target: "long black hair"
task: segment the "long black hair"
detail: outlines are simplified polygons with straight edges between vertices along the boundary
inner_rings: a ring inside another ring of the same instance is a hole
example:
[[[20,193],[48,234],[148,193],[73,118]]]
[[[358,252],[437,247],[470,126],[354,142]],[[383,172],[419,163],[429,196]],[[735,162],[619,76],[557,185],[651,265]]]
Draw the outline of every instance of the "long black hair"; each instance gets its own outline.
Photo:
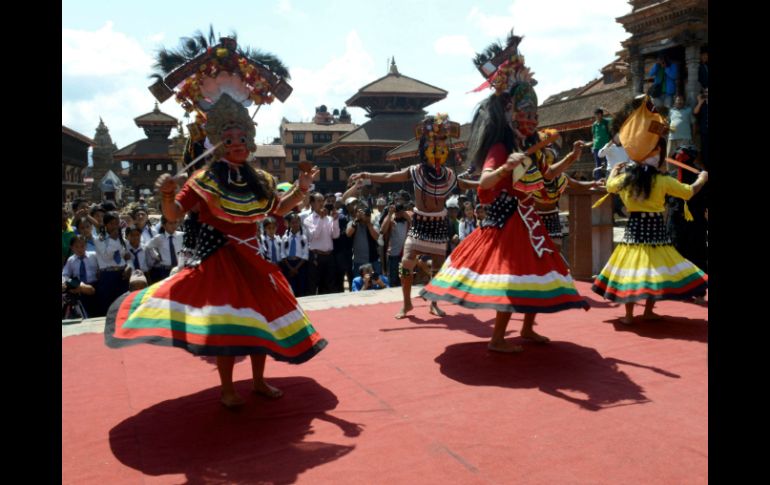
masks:
[[[103,225],[99,228],[100,240],[105,241],[110,237],[106,230],[106,225],[115,219],[119,220],[119,214],[114,211],[109,211],[104,214],[103,220]],[[126,244],[121,233],[120,229],[118,229],[117,234],[118,240],[123,248],[125,248]]]
[[[284,248],[288,251],[290,247],[289,239],[294,237],[290,227],[291,223],[294,219],[300,219],[296,213],[290,213],[284,218],[287,222],[287,229],[285,234],[288,236],[284,242]],[[299,230],[298,234],[300,235],[301,246],[304,251],[305,243],[306,245],[305,239],[302,239],[304,232],[302,224],[300,222]]]
[[[621,190],[630,187],[633,198],[644,200],[648,199],[651,193],[653,183],[656,175],[667,175],[663,172],[659,172],[658,168],[644,164],[631,162],[631,167],[626,169],[625,176],[621,185]],[[666,150],[666,141],[664,137],[660,137],[657,147],[660,151],[660,157],[659,166],[663,166]]]
[[[511,97],[506,94],[497,95],[493,94],[481,102],[474,113],[468,143],[467,155],[471,169],[468,170],[472,173],[482,168],[489,150],[495,143],[503,143],[508,152],[512,152],[516,146],[515,136],[510,126],[506,109],[511,102]]]

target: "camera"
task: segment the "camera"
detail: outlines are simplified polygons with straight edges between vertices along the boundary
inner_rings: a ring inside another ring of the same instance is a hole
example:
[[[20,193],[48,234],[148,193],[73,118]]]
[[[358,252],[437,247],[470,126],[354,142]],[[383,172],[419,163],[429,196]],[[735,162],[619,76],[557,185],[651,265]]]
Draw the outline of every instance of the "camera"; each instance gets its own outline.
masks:
[[[73,277],[69,279],[65,283],[67,290],[76,289],[80,287],[81,282],[78,277]]]
[[[88,318],[79,295],[71,291],[80,287],[80,278],[74,277],[69,279],[65,283],[66,290],[63,291],[62,304],[62,320],[79,319]]]
[[[403,203],[399,203],[395,205],[395,213],[402,212],[405,210],[405,206]]]
[[[380,277],[379,273],[375,272],[371,273],[371,280],[374,281],[378,280]]]
[[[328,203],[324,205],[324,207],[327,211],[327,212],[331,213],[334,209],[334,204],[330,203]]]

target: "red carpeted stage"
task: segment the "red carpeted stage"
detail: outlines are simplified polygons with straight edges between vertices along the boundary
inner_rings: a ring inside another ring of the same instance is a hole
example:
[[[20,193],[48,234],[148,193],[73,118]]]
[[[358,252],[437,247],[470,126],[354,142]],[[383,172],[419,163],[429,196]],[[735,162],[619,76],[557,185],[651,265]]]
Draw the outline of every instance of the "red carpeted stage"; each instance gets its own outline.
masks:
[[[660,302],[655,310],[669,319],[626,326],[617,322],[623,308],[598,301],[587,283],[577,283],[580,293],[588,296],[593,309],[538,316],[536,330],[553,340],[546,346],[523,341],[525,352],[514,356],[487,352],[495,312],[470,310],[446,304],[447,318],[428,315],[426,303],[416,298],[412,319],[392,319],[401,304],[388,303],[309,312],[314,325],[330,344],[311,362],[298,366],[268,361],[268,381],[286,391],[284,398],[273,402],[249,393],[250,366],[245,358],[236,364],[235,378],[248,403],[236,412],[219,406],[218,378],[213,359],[198,358],[178,349],[141,345],[117,351],[105,347],[102,334],[79,335],[62,339],[62,472],[64,484],[204,483],[463,484],[515,483],[520,484],[686,484],[707,482],[708,438],[707,308],[690,303]],[[508,337],[517,340],[521,317],[514,315]]]

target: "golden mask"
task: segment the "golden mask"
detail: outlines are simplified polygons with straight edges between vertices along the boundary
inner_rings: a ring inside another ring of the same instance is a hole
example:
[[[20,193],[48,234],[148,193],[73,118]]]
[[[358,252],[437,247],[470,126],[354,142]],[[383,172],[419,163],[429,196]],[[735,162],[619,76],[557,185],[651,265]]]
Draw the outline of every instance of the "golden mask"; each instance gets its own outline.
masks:
[[[441,139],[428,141],[425,151],[425,156],[429,164],[435,166],[440,166],[446,163],[449,153],[449,149],[445,140]]]

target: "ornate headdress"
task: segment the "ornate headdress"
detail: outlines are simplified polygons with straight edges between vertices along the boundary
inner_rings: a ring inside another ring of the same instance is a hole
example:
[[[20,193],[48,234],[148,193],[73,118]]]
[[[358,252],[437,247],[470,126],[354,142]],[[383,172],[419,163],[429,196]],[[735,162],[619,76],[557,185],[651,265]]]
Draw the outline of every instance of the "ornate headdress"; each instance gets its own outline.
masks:
[[[522,110],[525,104],[537,105],[537,99],[532,88],[538,82],[533,78],[533,74],[525,64],[525,59],[518,49],[519,44],[524,37],[514,35],[512,29],[507,38],[506,47],[502,46],[499,41],[492,43],[482,53],[477,53],[473,61],[478,70],[487,81],[472,91],[477,92],[489,87],[494,88],[496,96],[506,93],[512,96],[517,107],[521,104]]]
[[[188,125],[192,141],[201,144],[213,125],[210,121],[212,116],[218,119],[216,124],[218,131],[236,125],[247,131],[252,141],[256,131],[245,107],[272,103],[275,97],[284,102],[292,92],[292,88],[286,81],[290,76],[288,70],[276,56],[256,49],[238,47],[236,36],[220,38],[216,45],[212,26],[207,39],[200,31],[191,37],[182,38],[176,51],[161,48],[157,55],[155,64],[156,72],[153,76],[157,81],[148,88],[158,101],[163,102],[174,95],[176,99],[188,113],[196,112],[195,122]],[[220,109],[222,114],[213,114]],[[223,115],[230,119],[222,120]],[[208,130],[203,130],[206,123]],[[210,141],[215,142],[210,135]]]
[[[654,106],[648,95],[629,101],[615,118],[613,122],[619,125],[618,135],[621,142],[630,159],[636,163],[657,166],[660,157],[666,155],[658,153],[661,140],[665,140],[668,128],[668,120]]]
[[[443,113],[438,113],[434,116],[428,116],[415,126],[415,136],[419,141],[420,152],[424,157],[428,164],[435,166],[438,170],[445,163],[448,157],[450,148],[445,140],[453,138],[458,138],[460,134],[460,127],[459,123],[450,121],[447,114]]]
[[[219,38],[219,44],[213,45],[215,38],[211,26],[208,41],[199,30],[192,38],[182,38],[180,47],[175,52],[163,48],[158,52],[156,64],[157,73],[152,76],[158,80],[148,88],[161,103],[176,93],[176,99],[186,111],[204,113],[209,110],[222,94],[227,94],[236,101],[248,107],[252,102],[258,105],[272,103],[275,97],[284,102],[292,92],[292,88],[284,79],[291,79],[288,70],[276,56],[257,50],[238,47],[236,36]]]

